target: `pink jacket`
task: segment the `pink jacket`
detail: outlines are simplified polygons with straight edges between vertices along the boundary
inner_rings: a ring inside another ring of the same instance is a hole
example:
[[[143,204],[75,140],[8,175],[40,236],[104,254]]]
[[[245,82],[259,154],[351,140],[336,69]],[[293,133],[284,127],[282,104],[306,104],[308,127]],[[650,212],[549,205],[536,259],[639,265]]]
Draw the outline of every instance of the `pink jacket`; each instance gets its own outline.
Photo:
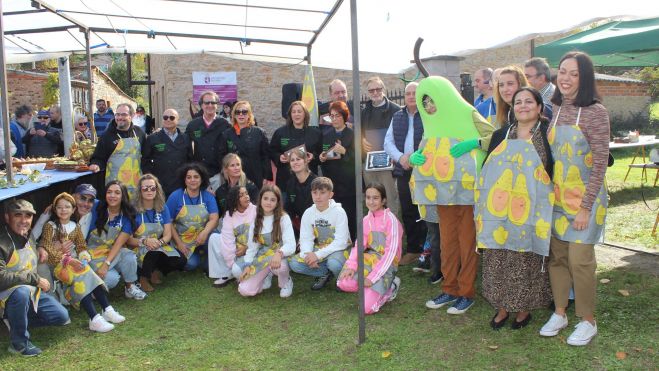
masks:
[[[250,203],[247,209],[243,212],[234,211],[231,217],[227,211],[223,219],[221,233],[221,238],[220,251],[228,267],[231,267],[234,263],[236,252],[236,237],[234,234],[234,229],[241,225],[247,225],[244,229],[245,246],[247,246],[247,237],[249,230],[249,226],[253,224],[256,216],[256,206]]]
[[[363,245],[367,248],[369,232],[374,231],[385,233],[386,239],[383,255],[367,277],[373,283],[377,282],[389,269],[393,263],[397,267],[402,251],[402,243],[403,229],[401,224],[393,213],[388,209],[375,212],[370,212],[363,218]],[[357,244],[355,244],[345,265],[348,268],[356,271],[358,266],[357,257]]]

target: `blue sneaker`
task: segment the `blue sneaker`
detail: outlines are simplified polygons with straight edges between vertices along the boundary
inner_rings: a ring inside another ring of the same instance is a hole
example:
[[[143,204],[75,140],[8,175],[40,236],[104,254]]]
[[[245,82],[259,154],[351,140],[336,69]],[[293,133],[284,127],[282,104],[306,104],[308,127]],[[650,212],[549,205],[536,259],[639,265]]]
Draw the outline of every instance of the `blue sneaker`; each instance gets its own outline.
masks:
[[[474,301],[475,300],[464,297],[459,297],[452,307],[450,307],[447,311],[448,314],[462,314],[466,312],[474,303]]]
[[[426,302],[426,307],[432,309],[437,309],[443,306],[453,302],[457,300],[459,298],[458,297],[444,293],[441,294],[435,298]]]
[[[41,349],[35,346],[30,342],[28,341],[26,347],[20,350],[17,349],[10,343],[8,350],[11,353],[24,356],[25,357],[31,357],[36,356],[42,353]]]

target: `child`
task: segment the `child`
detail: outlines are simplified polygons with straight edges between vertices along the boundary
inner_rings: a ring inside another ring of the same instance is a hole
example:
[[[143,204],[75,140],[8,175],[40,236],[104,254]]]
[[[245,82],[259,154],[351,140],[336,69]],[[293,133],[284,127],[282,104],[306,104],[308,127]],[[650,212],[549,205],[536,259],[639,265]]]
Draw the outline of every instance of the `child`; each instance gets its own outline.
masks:
[[[316,277],[316,281],[310,289],[315,290],[321,290],[333,276],[338,276],[348,256],[347,248],[351,243],[349,235],[347,216],[340,203],[333,202],[333,184],[330,178],[324,177],[317,177],[311,183],[312,197],[314,204],[305,211],[302,217],[299,243],[301,252],[290,260],[291,269],[295,272]]]
[[[311,155],[303,149],[298,148],[290,151],[290,156],[288,161],[291,169],[292,175],[287,183],[286,190],[287,201],[285,204],[286,211],[292,220],[296,238],[299,238],[299,234],[301,218],[305,210],[314,204],[311,195],[311,183],[317,176],[310,170],[309,163],[311,159]]]
[[[260,191],[256,218],[249,231],[248,238],[248,246],[244,260],[246,265],[240,277],[240,283],[238,289],[242,296],[254,296],[271,285],[264,284],[270,274],[277,275],[280,289],[280,297],[285,298],[292,294],[293,282],[289,274],[289,269],[286,258],[295,253],[296,244],[292,224],[289,217],[283,210],[282,194],[277,186],[269,185],[264,185]]]
[[[395,216],[386,206],[386,191],[383,185],[378,183],[373,183],[366,186],[365,203],[370,212],[363,218],[364,273],[365,299],[365,314],[377,313],[383,304],[394,299],[400,287],[400,278],[395,275],[401,255],[402,237],[402,226]],[[356,273],[358,266],[357,260],[358,256],[357,243],[345,264],[336,285],[345,292],[354,292],[358,291],[358,285]]]
[[[64,295],[67,301],[75,307],[82,305],[90,318],[89,329],[96,332],[110,332],[114,327],[113,323],[119,324],[126,319],[112,308],[107,297],[107,288],[102,279],[88,266],[91,256],[87,249],[86,243],[79,225],[71,219],[76,206],[75,198],[67,193],[60,193],[54,200],[50,220],[44,225],[41,243],[48,254],[49,264],[54,267],[55,276],[63,285]],[[92,295],[103,308],[102,316],[96,312],[92,299]],[[60,248],[55,247],[56,242],[60,243]]]
[[[209,278],[215,278],[213,285],[219,288],[226,286],[233,280],[240,277],[244,266],[244,256],[247,250],[248,232],[256,217],[256,206],[252,203],[248,189],[244,186],[235,186],[230,188],[226,197],[226,213],[223,219],[221,233],[213,233],[209,240]]]

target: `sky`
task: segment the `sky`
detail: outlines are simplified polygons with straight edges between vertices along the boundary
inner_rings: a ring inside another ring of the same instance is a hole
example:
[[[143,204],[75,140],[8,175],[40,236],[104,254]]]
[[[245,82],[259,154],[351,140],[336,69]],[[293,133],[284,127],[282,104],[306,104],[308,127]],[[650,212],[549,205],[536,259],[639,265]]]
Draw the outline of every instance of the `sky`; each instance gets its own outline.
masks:
[[[365,71],[382,72],[398,72],[406,68],[413,57],[413,46],[418,37],[425,38],[421,50],[421,57],[436,55],[448,55],[467,49],[487,48],[526,34],[552,32],[563,30],[598,17],[629,15],[647,18],[659,16],[659,2],[646,0],[602,0],[598,1],[581,0],[523,1],[516,0],[498,1],[472,0],[468,1],[404,0],[358,0],[358,8],[360,69]],[[350,16],[350,0],[345,0],[339,11],[319,38],[312,51],[313,65],[351,69]],[[336,43],[336,39],[348,40],[344,43]]]

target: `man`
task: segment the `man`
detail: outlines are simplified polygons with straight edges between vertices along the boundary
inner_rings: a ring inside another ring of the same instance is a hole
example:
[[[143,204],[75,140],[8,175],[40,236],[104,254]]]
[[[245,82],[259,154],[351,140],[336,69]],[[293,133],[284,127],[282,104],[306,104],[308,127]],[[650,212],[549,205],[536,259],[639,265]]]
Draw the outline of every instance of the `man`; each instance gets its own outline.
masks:
[[[168,109],[164,111],[162,124],[163,129],[149,135],[144,146],[142,160],[142,169],[144,173],[151,173],[158,178],[162,186],[166,196],[179,187],[178,180],[172,173],[182,165],[192,160],[192,143],[189,137],[178,129],[179,115],[177,111],[173,109]]]
[[[152,133],[154,129],[155,125],[155,120],[151,116],[146,114],[144,106],[137,106],[133,120],[133,123],[138,126],[148,135]]]
[[[363,151],[362,162],[366,157],[366,153],[373,151],[380,151],[384,150],[384,138],[388,127],[394,114],[400,110],[400,106],[388,100],[384,93],[385,86],[383,81],[379,77],[375,76],[368,79],[365,84],[370,99],[366,104],[361,114],[362,140]],[[381,183],[385,188],[387,196],[387,205],[395,216],[398,214],[399,205],[398,194],[392,174],[392,170],[383,170],[381,171],[364,171],[363,174],[365,186],[371,183]]]
[[[96,131],[97,137],[100,137],[105,131],[110,123],[114,118],[114,114],[111,108],[108,107],[106,101],[103,99],[97,99],[96,104],[97,111],[94,115],[94,124]]]
[[[61,131],[50,126],[50,113],[46,110],[39,111],[37,116],[39,121],[35,123],[34,127],[27,131],[22,140],[22,142],[27,146],[27,155],[30,157],[50,157],[63,155],[63,152],[59,151],[63,145],[61,134]]]
[[[474,107],[476,107],[480,104],[489,99],[491,99],[493,90],[492,86],[490,84],[490,80],[493,72],[491,68],[484,68],[476,71],[474,75],[474,83],[476,88],[479,93],[478,97],[474,100]]]
[[[529,83],[537,90],[541,93],[543,99],[543,103],[550,108],[552,108],[551,99],[554,93],[556,86],[551,83],[551,72],[548,64],[544,58],[535,57],[526,61],[524,65],[524,73]],[[544,116],[547,116],[546,112]]]
[[[59,130],[62,130],[62,122],[61,109],[59,105],[54,105],[49,109],[50,121],[50,126]]]
[[[30,324],[35,326],[64,325],[70,323],[68,312],[56,299],[47,293],[52,288],[47,279],[41,277],[36,273],[37,259],[33,249],[34,243],[29,237],[29,231],[35,212],[33,206],[25,200],[20,199],[10,201],[6,204],[4,217],[6,224],[0,231],[0,299],[3,303],[0,308],[0,312],[4,312],[2,316],[9,328],[10,338],[9,352],[28,357],[38,355],[43,351],[31,343],[28,328]]]
[[[345,102],[348,106],[350,113],[350,115],[347,121],[347,125],[352,129],[353,117],[352,115],[353,111],[353,106],[352,101],[348,101],[348,96],[346,84],[340,79],[335,79],[329,84],[330,101],[323,103],[319,105],[320,125],[331,125],[331,121],[329,117],[329,108],[330,104],[336,101],[341,101]]]
[[[399,265],[409,264],[417,260],[422,251],[426,236],[426,225],[420,218],[417,206],[412,203],[409,183],[412,173],[412,168],[408,157],[417,150],[423,134],[423,125],[416,104],[416,89],[419,83],[411,82],[405,87],[405,107],[394,114],[390,125],[386,133],[384,144],[384,149],[396,164],[392,174],[396,179],[396,184],[402,212],[403,225],[407,239],[407,252],[401,259]]]
[[[136,195],[136,188],[141,172],[140,164],[142,148],[146,137],[144,132],[132,123],[134,112],[133,107],[127,103],[117,105],[114,121],[110,123],[106,131],[100,137],[91,159],[90,170],[94,172],[105,170],[105,184],[112,180],[118,180],[127,187],[131,198]]]
[[[205,165],[211,177],[220,172],[222,160],[219,155],[222,147],[222,133],[231,127],[228,121],[217,114],[217,110],[219,102],[219,97],[215,92],[207,91],[202,94],[200,99],[203,115],[190,121],[186,127],[185,134],[192,140],[193,146],[193,159]]]
[[[27,154],[26,150],[26,146],[22,143],[22,139],[30,128],[30,124],[33,116],[31,108],[25,105],[20,105],[15,111],[15,119],[11,121],[10,125],[11,139],[17,149],[15,155],[18,158],[25,158]]]

